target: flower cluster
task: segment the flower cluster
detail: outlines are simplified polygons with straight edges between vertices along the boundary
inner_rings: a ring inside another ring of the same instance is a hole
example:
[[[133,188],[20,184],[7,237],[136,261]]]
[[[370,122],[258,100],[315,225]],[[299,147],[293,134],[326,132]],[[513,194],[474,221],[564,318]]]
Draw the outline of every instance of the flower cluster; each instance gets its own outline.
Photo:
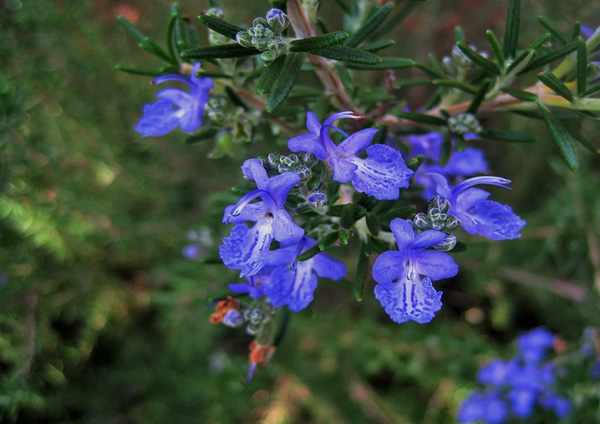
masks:
[[[484,391],[476,390],[462,403],[458,416],[458,421],[462,423],[483,422],[489,424],[501,424],[506,422],[512,417],[519,419],[528,419],[534,414],[536,407],[553,412],[559,419],[568,414],[571,408],[571,402],[556,392],[555,386],[559,370],[553,362],[543,362],[554,343],[554,335],[541,327],[523,335],[518,340],[519,354],[509,361],[495,360],[480,369],[478,376],[478,381],[487,386]]]
[[[237,43],[245,47],[253,47],[262,52],[261,57],[266,64],[269,64],[279,57],[286,49],[286,43],[280,34],[289,26],[289,20],[286,14],[281,10],[275,8],[268,11],[265,18],[258,18],[254,19],[252,27],[245,31],[241,31],[237,33],[236,38]]]

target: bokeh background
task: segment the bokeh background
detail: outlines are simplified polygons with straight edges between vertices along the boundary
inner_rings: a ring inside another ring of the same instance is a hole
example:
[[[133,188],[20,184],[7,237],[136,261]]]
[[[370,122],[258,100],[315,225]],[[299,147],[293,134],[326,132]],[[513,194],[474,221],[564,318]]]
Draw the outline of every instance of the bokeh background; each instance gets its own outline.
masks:
[[[120,13],[163,43],[170,1],[124,0],[0,0],[0,421],[86,423],[453,423],[459,403],[474,386],[477,368],[493,358],[515,352],[511,341],[521,332],[543,324],[558,334],[567,345],[580,337],[584,326],[599,326],[600,258],[600,159],[580,150],[581,171],[569,172],[541,124],[500,114],[485,123],[492,127],[510,126],[538,136],[538,142],[531,145],[479,142],[495,174],[513,179],[513,191],[494,190],[495,199],[510,204],[528,223],[521,239],[496,243],[476,237],[462,237],[469,249],[454,255],[462,270],[456,278],[435,283],[444,293],[444,307],[431,324],[393,324],[372,295],[372,280],[361,304],[344,284],[321,283],[311,310],[293,316],[290,329],[270,365],[247,386],[241,384],[247,370],[247,346],[252,338],[235,330],[209,325],[208,299],[224,293],[237,274],[210,262],[183,258],[182,249],[190,243],[203,244],[203,257],[213,255],[226,230],[219,222],[223,206],[237,199],[228,189],[241,181],[239,166],[248,156],[267,153],[260,143],[217,161],[206,158],[213,142],[185,145],[183,133],[143,140],[133,129],[144,103],[151,101],[156,91],[146,78],[114,71],[115,64],[158,67],[115,22]],[[503,28],[505,0],[430,0],[419,5],[392,36],[398,43],[388,54],[425,60],[428,50],[442,58],[453,46],[453,26],[462,25],[468,42],[485,46],[485,29]],[[600,26],[600,4],[591,0],[524,2],[523,39],[532,40],[544,31],[535,18],[543,13],[568,32],[576,19],[591,27]],[[242,25],[270,9],[268,1],[220,1],[227,19]],[[422,106],[427,89],[414,87],[401,92],[413,106]],[[193,19],[207,6],[201,1],[180,1],[184,13]],[[325,1],[331,28],[341,28],[335,2]],[[600,124],[589,121],[583,131],[597,145]],[[419,76],[419,70],[401,70],[398,79]],[[382,76],[363,73],[365,84],[378,82]]]

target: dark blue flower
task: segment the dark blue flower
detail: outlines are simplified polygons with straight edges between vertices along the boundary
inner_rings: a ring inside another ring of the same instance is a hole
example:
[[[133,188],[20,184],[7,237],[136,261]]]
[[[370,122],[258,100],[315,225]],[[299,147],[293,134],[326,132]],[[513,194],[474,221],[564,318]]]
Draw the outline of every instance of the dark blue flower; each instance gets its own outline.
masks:
[[[223,239],[223,243],[219,248],[220,257],[228,268],[241,270],[240,276],[254,275],[265,265],[271,242],[274,238],[284,246],[298,243],[305,231],[294,222],[284,207],[287,196],[290,190],[300,181],[300,176],[289,171],[269,179],[260,159],[250,159],[245,162],[242,168],[245,176],[256,183],[257,189],[250,192],[241,198],[235,205],[231,205],[226,208],[223,219],[224,223],[232,222],[237,224],[232,230],[229,237]],[[251,221],[256,223],[252,228],[248,228],[245,221]],[[255,203],[249,203],[258,198],[262,200]]]
[[[308,111],[306,124],[310,133],[301,135],[288,140],[288,148],[292,151],[297,152],[304,151],[313,153],[321,160],[327,161],[333,170],[333,180],[343,183],[352,182],[356,190],[381,200],[388,199],[392,200],[399,198],[399,189],[408,187],[410,176],[414,173],[405,164],[400,152],[391,147],[380,144],[369,146],[373,137],[378,130],[371,128],[364,129],[349,136],[340,129],[332,125],[336,120],[348,118],[353,119],[362,118],[351,112],[342,112],[334,114],[321,125],[314,113]],[[347,137],[339,146],[334,144],[329,134],[329,130],[334,130]],[[359,154],[366,149],[367,159],[360,158]]]
[[[507,378],[514,369],[514,363],[508,361],[508,363],[498,359],[491,362],[480,369],[477,378],[480,383],[492,385],[498,387],[502,386],[507,383]]]
[[[374,280],[378,283],[375,288],[375,295],[393,321],[400,323],[412,320],[421,323],[426,323],[430,321],[441,307],[441,292],[436,292],[431,281],[455,276],[458,271],[458,267],[452,258],[446,253],[425,249],[443,241],[447,235],[441,231],[429,230],[415,235],[413,228],[408,221],[397,218],[390,223],[391,229],[398,246],[398,251],[388,251],[380,255],[375,262],[372,273]]]
[[[461,405],[457,418],[458,422],[463,423],[468,423],[483,422],[489,424],[503,424],[508,418],[508,410],[506,402],[502,399],[498,391],[493,390],[482,393],[475,390]]]
[[[270,283],[264,287],[264,293],[275,307],[280,307],[286,305],[293,311],[300,311],[309,305],[313,299],[313,294],[317,286],[317,276],[337,280],[345,276],[346,271],[345,264],[325,253],[320,253],[305,261],[295,261],[297,256],[314,246],[316,242],[306,235],[297,245],[285,247],[272,252],[272,261],[286,264],[275,268],[270,275]]]
[[[487,200],[490,193],[481,189],[473,188],[474,185],[485,184],[508,188],[509,180],[503,178],[487,176],[470,178],[451,189],[445,177],[435,173],[428,174],[434,183],[437,194],[449,200],[451,204],[448,214],[453,214],[460,220],[465,231],[470,234],[479,234],[494,240],[501,240],[518,238],[522,237],[518,232],[525,226],[526,222],[516,215],[509,206]]]
[[[517,388],[510,391],[507,395],[507,397],[511,405],[511,409],[513,414],[520,418],[526,418],[530,417],[533,413],[536,401],[537,391],[526,388]]]
[[[549,349],[553,348],[554,340],[554,335],[549,331],[543,328],[537,328],[523,335],[518,338],[518,344],[520,351],[520,356],[527,362],[538,362],[544,359]]]
[[[161,136],[170,132],[179,126],[184,132],[193,132],[202,125],[205,105],[208,101],[209,92],[214,86],[212,79],[206,77],[202,78],[194,76],[200,70],[200,64],[196,63],[192,68],[190,77],[174,74],[159,76],[153,80],[153,84],[158,84],[168,81],[177,81],[187,84],[191,89],[190,93],[174,88],[168,88],[157,93],[158,101],[144,106],[143,111],[143,116],[134,129],[144,136]]]

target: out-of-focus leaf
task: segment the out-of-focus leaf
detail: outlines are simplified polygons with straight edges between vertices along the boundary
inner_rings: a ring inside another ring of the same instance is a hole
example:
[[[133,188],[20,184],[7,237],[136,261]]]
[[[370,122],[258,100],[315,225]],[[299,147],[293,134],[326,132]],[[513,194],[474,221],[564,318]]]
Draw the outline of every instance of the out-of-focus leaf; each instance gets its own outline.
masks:
[[[366,21],[345,43],[346,46],[351,47],[356,47],[377,30],[390,13],[394,6],[392,3],[387,3],[381,7],[369,17]]]
[[[539,109],[547,126],[553,140],[558,147],[565,161],[571,170],[575,171],[578,169],[579,165],[573,140],[570,134],[565,127],[563,123],[554,116],[552,114],[544,105],[538,103]]]

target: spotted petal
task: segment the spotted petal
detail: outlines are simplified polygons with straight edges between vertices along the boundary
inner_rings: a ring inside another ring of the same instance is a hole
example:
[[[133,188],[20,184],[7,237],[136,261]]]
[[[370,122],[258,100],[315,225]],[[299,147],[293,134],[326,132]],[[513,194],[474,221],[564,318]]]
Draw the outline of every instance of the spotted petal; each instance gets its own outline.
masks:
[[[348,161],[356,165],[357,169],[352,180],[354,187],[358,191],[374,197],[380,200],[396,200],[399,196],[399,188],[403,188],[408,187],[410,178],[413,173],[405,164],[400,152],[386,145],[376,144],[367,148],[368,159],[363,159],[356,157],[349,158]]]
[[[391,284],[402,277],[404,275],[406,263],[408,259],[404,252],[396,251],[387,251],[378,256],[374,264],[372,272],[373,278],[375,281],[381,284]]]
[[[402,323],[411,320],[421,323],[426,323],[431,321],[442,305],[441,300],[442,293],[435,290],[428,278],[409,280],[406,272],[401,279],[396,283],[386,284],[378,284],[375,288],[375,295],[385,310],[392,320],[398,323]]]
[[[237,224],[232,230],[230,236],[223,239],[223,243],[219,248],[219,254],[224,263],[228,268],[241,270],[240,277],[257,274],[264,265],[266,261],[266,257],[273,237],[271,227],[273,218],[263,218],[256,223],[253,227],[249,229],[246,224]]]
[[[519,231],[525,226],[526,222],[516,215],[508,205],[503,205],[497,202],[487,200],[477,204],[469,213],[465,213],[457,214],[457,217],[462,221],[463,227],[469,234],[479,234],[493,240],[502,240],[520,238]]]
[[[271,275],[271,281],[269,285],[265,287],[265,293],[275,307],[280,307],[286,305],[293,311],[299,311],[303,309],[311,303],[313,299],[313,293],[317,286],[317,278],[313,273],[310,264],[303,262],[299,262],[294,270],[284,266],[276,268]]]

